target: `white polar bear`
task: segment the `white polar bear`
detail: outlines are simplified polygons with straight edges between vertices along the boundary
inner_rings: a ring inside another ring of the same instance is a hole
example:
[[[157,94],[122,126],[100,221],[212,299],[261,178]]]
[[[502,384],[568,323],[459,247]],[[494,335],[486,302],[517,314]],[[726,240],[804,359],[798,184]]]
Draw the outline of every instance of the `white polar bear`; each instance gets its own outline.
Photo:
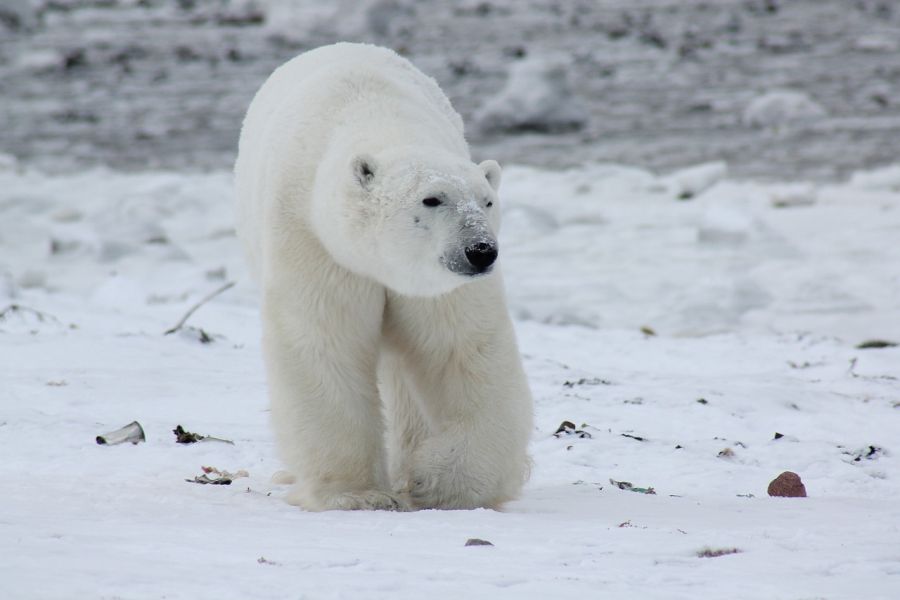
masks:
[[[528,475],[527,445],[532,427],[532,403],[506,306],[497,257],[499,167],[495,161],[472,163],[460,118],[435,82],[387,48],[341,43],[304,53],[274,71],[249,106],[241,134],[236,170],[238,230],[262,286],[263,343],[277,444],[294,482],[287,501],[310,510],[495,507],[517,495]]]

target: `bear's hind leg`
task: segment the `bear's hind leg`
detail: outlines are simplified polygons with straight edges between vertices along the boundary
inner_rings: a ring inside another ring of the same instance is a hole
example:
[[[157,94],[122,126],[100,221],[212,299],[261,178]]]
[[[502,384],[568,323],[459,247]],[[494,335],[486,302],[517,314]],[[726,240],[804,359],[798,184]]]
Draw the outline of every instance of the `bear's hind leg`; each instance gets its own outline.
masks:
[[[306,285],[279,289],[274,286],[267,286],[263,305],[264,347],[271,402],[271,416],[279,451],[295,481],[286,500],[308,510],[355,509],[405,509],[405,503],[389,491],[384,456],[384,429],[376,378],[376,369],[384,300],[384,288],[332,266],[306,276]]]

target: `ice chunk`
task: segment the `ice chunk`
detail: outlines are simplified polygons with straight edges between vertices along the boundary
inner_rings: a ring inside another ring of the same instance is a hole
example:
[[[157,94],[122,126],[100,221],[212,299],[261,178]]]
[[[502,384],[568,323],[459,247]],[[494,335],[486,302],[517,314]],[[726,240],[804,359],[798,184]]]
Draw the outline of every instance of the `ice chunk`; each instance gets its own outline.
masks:
[[[758,127],[775,127],[797,121],[812,120],[826,116],[827,112],[823,107],[804,93],[787,90],[775,90],[766,93],[750,102],[743,114],[743,122],[748,125]]]
[[[753,218],[747,211],[736,205],[719,203],[715,203],[710,205],[704,214],[698,232],[698,238],[699,242],[724,243],[741,243],[747,240],[753,229]]]
[[[895,52],[900,48],[897,41],[888,35],[876,33],[869,33],[861,36],[854,41],[854,48],[859,51],[875,53],[890,52]]]
[[[691,199],[711,187],[727,175],[727,166],[725,162],[718,161],[696,165],[673,173],[662,179],[662,183],[666,191],[681,199]]]
[[[18,161],[16,157],[10,154],[0,153],[0,173],[7,172],[11,172],[17,170],[18,166]]]
[[[266,4],[266,28],[274,34],[295,40],[305,40],[309,35],[326,33],[346,41],[374,41],[373,35],[388,38],[395,37],[405,22],[409,22],[415,13],[415,6],[392,0],[338,0],[334,2],[296,2],[292,0],[270,0]]]
[[[523,60],[514,64],[510,71],[505,87],[496,95],[487,101],[476,115],[476,120],[483,131],[519,131],[556,132],[583,128],[588,120],[588,112],[584,104],[574,95],[569,82],[570,65],[562,59],[555,57],[538,57]]]
[[[853,174],[849,182],[851,186],[873,189],[900,190],[900,165],[892,165],[885,167],[868,171],[860,171]]]
[[[813,185],[805,183],[797,183],[795,184],[785,184],[778,186],[773,186],[769,194],[771,205],[777,208],[784,208],[813,205],[817,199],[817,190]]]

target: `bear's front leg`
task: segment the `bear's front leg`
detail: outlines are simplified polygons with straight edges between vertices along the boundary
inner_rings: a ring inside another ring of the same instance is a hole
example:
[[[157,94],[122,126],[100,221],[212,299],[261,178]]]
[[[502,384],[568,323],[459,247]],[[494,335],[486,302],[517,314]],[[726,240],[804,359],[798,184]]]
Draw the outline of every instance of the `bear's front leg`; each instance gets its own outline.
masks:
[[[391,347],[403,359],[396,364],[407,375],[410,395],[419,407],[423,429],[409,459],[407,480],[403,490],[416,508],[457,508],[496,507],[518,495],[531,467],[526,451],[532,428],[532,402],[510,320],[506,313],[499,281],[471,284],[446,296],[435,299],[414,299],[391,296],[388,304],[386,327],[387,340]]]
[[[498,418],[496,411],[483,412],[476,409],[470,413],[444,422],[442,429],[424,441],[414,454],[406,492],[415,508],[468,509],[483,507],[496,508],[518,496],[530,470],[530,462],[526,454],[526,447],[531,415],[508,415],[510,419]],[[522,410],[528,409],[523,401]]]
[[[353,509],[405,510],[405,503],[388,491],[383,445],[383,425],[376,381],[376,364],[384,301],[384,289],[333,265],[280,286],[275,281],[266,286],[263,304],[263,342],[271,402],[271,416],[280,453],[293,475],[294,483],[287,500],[308,510]]]

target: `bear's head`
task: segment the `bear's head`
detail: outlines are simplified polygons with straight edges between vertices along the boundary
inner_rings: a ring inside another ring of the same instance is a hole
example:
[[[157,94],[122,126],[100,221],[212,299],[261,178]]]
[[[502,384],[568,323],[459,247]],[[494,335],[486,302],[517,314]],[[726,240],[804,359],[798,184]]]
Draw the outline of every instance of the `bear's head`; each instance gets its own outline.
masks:
[[[490,274],[498,255],[499,209],[497,195],[502,170],[493,159],[477,164],[451,153],[430,148],[399,149],[356,155],[346,163],[343,179],[324,204],[319,202],[314,210],[316,229],[324,245],[339,264],[357,273],[370,277],[396,292],[407,296],[436,296],[450,291],[467,282]]]

